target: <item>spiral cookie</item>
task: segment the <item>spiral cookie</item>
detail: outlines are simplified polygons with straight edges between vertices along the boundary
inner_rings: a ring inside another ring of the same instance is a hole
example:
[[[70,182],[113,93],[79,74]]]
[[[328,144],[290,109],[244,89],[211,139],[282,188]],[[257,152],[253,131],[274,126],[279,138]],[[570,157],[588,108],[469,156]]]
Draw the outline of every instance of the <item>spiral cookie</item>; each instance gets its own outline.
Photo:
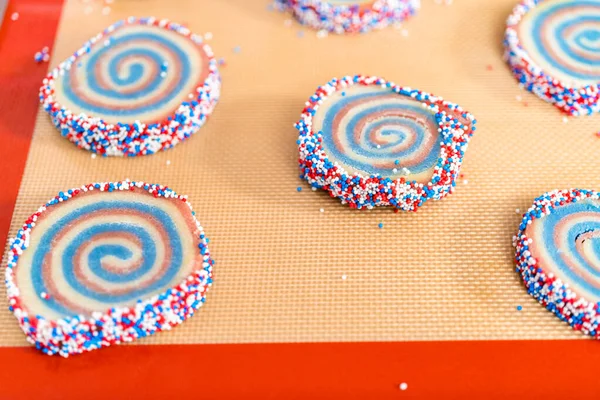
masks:
[[[30,342],[47,354],[69,355],[99,348],[115,343],[127,342],[176,325],[191,316],[205,302],[205,294],[212,281],[212,261],[205,236],[185,196],[180,196],[166,187],[138,182],[126,182],[91,184],[59,194],[29,218],[11,242],[6,279],[10,307]]]
[[[568,323],[574,328],[599,339],[600,337],[598,326],[600,319],[600,195],[595,191],[575,189],[549,192],[536,199],[533,205],[524,216],[518,234],[515,238],[517,270],[520,274],[530,294],[549,310]]]
[[[600,0],[527,0],[517,6],[508,20],[505,38],[505,56],[514,74],[521,85],[568,114],[575,116],[591,114],[600,110]]]
[[[400,22],[413,15],[420,6],[420,0],[276,0],[281,9],[289,9],[300,22],[313,28],[338,33],[349,33],[366,32],[373,29],[382,28],[390,24]]]
[[[40,90],[40,100],[60,133],[79,147],[104,155],[132,156],[148,154],[171,147],[188,137],[203,125],[208,115],[213,111],[220,95],[220,78],[210,46],[202,43],[202,38],[181,25],[153,18],[132,18],[113,24],[86,43],[68,59],[62,63],[46,77]]]
[[[318,89],[315,95],[311,96],[296,126],[300,133],[298,141],[302,176],[314,187],[322,188],[352,207],[360,209],[391,205],[403,210],[414,211],[430,198],[439,199],[451,192],[470,138],[475,130],[475,118],[455,105],[423,92],[398,86],[381,78],[361,76],[334,79]]]

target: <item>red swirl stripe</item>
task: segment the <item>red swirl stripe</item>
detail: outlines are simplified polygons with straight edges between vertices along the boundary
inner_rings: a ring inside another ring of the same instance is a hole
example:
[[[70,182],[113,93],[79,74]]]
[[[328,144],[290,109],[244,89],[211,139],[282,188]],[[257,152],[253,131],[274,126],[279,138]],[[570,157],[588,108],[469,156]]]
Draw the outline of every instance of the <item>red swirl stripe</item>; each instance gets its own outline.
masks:
[[[566,11],[553,13],[544,20],[541,26],[542,34],[540,35],[542,40],[542,46],[552,57],[557,63],[561,64],[566,68],[573,71],[584,74],[589,74],[589,69],[584,68],[568,59],[566,59],[559,54],[553,51],[552,41],[554,37],[552,29],[553,24],[558,23],[563,15],[567,13],[576,12],[582,15],[589,15],[599,11],[598,7],[574,6]],[[581,53],[584,57],[589,58],[589,53]],[[581,28],[579,26],[572,26],[569,30]],[[579,49],[572,48],[576,51]]]
[[[100,102],[91,97],[86,94],[86,86],[79,83],[76,72],[76,67],[72,67],[69,72],[72,84],[72,91],[79,97],[86,102],[99,106],[106,107],[111,105]],[[136,40],[136,43],[140,43],[150,47],[158,47],[169,54],[171,61],[168,66],[168,70],[177,71],[181,69],[179,59],[173,51],[159,42],[148,40]],[[200,58],[201,62],[201,73],[193,87],[201,86],[203,82],[207,79],[209,72],[209,58],[202,54]],[[101,85],[105,88],[109,88],[100,71],[102,65],[106,65],[102,60],[110,55],[110,53],[101,56],[94,67],[98,82]],[[173,110],[165,110],[152,121],[143,121],[149,123],[160,122],[173,112]],[[137,104],[120,103],[115,109],[123,109],[128,110],[136,108]],[[144,100],[144,102],[152,104],[162,97],[162,93],[158,93]],[[170,80],[169,86],[166,87],[163,93],[168,93],[172,91],[177,84],[177,79]],[[131,43],[120,43],[113,46],[114,51],[125,46],[131,46]],[[154,62],[151,62],[147,64],[152,66],[151,74],[159,74]],[[141,88],[137,87],[123,90],[119,89],[123,93],[131,93]],[[173,60],[178,63],[172,66]]]
[[[600,268],[594,265],[595,260],[589,258],[585,251],[584,246],[584,242],[591,239],[598,238],[600,235],[598,232],[587,232],[582,234],[578,237],[575,245],[578,252],[589,266],[600,272]]]
[[[574,221],[581,220],[587,221],[596,220],[600,220],[600,216],[598,213],[590,212],[580,212],[575,214],[570,214],[569,216],[562,219],[557,223],[554,238],[555,246],[560,249],[562,247],[561,238],[565,237],[564,232],[567,232],[569,224],[573,224]],[[562,252],[561,256],[565,262],[573,271],[577,271],[577,274],[585,278],[586,281],[592,284],[596,287],[600,288],[600,282],[597,282],[595,278],[586,273],[584,269],[577,268],[576,260],[572,258],[571,254]],[[579,254],[588,262],[587,266],[592,269],[600,273],[600,268],[587,258],[587,257],[583,251],[583,243],[578,240],[575,244]],[[598,235],[598,232],[585,232],[577,238],[590,238]]]
[[[109,104],[99,102],[86,94],[86,86],[82,85],[78,82],[77,75],[75,72],[76,68],[71,68],[70,72],[70,76],[72,80],[72,90],[82,99],[91,104],[105,107],[111,105]],[[150,47],[158,47],[163,51],[168,52],[172,60],[176,60],[178,64],[174,66],[169,65],[170,68],[174,68],[179,67],[176,70],[180,69],[179,60],[171,49],[158,42],[147,40],[136,40],[136,42]],[[102,67],[108,63],[102,61],[113,53],[108,53],[101,56],[94,67],[95,73],[99,84],[100,84],[105,88],[110,90],[109,85],[104,81],[102,73],[100,71]],[[151,104],[164,95],[161,93],[157,93],[144,101]],[[114,109],[132,109],[138,106],[135,104],[125,104],[120,104]],[[176,80],[171,80],[170,84],[164,92],[170,92],[176,86]],[[117,51],[120,47],[131,46],[131,43],[119,43],[121,44],[114,45],[113,50]],[[153,72],[159,73],[153,61],[149,64],[153,67]]]
[[[145,89],[150,84],[152,80],[148,79],[160,73],[155,62],[149,57],[145,55],[139,55],[126,59],[122,59],[117,66],[117,70],[122,70],[127,62],[138,60],[144,62],[145,68],[149,68],[144,73],[146,78],[139,83],[128,88],[119,88],[119,92],[123,94],[131,94]],[[98,84],[104,88],[104,89],[111,90],[110,85],[106,82],[105,77],[102,73],[101,65],[106,65],[101,62],[103,58],[108,58],[106,53],[99,58],[99,62],[94,67]],[[175,85],[171,84],[169,88],[171,88]]]
[[[138,237],[128,232],[112,232],[108,233],[101,233],[94,236],[91,241],[85,244],[77,250],[75,257],[77,260],[81,260],[81,256],[89,249],[93,248],[97,240],[111,240],[118,239],[132,243],[134,243],[134,246],[141,249],[141,243]],[[134,263],[124,268],[113,265],[108,262],[103,262],[103,268],[108,271],[115,274],[124,273],[130,273],[140,268],[143,263],[143,258]],[[73,264],[77,267],[80,267],[79,262]],[[83,272],[79,270],[76,270],[76,274]]]
[[[137,284],[136,287],[141,287],[146,286],[159,279],[166,272],[171,256],[171,249],[168,245],[168,237],[161,224],[150,215],[138,212],[133,210],[111,211],[100,210],[81,217],[75,220],[54,239],[55,243],[59,243],[69,231],[88,220],[103,216],[110,216],[119,215],[124,217],[129,216],[134,216],[152,222],[152,226],[158,231],[162,241],[165,243],[165,254],[160,268],[155,275]],[[51,261],[52,251],[45,257],[42,270],[45,284],[46,283],[49,294],[66,307],[72,310],[80,313],[84,313],[97,310],[88,310],[74,303],[65,297],[52,279],[52,265]],[[107,293],[116,295],[128,293],[129,289],[125,288],[109,290],[91,281],[85,277],[80,261],[81,249],[79,249],[75,256],[74,263],[75,269],[74,274],[78,280],[92,290],[98,293]]]
[[[582,57],[595,61],[600,61],[600,54],[595,53],[593,52],[585,51],[577,47],[572,47],[572,51],[576,53]],[[565,31],[565,37],[571,37],[575,31],[580,29],[589,25],[589,26],[593,28],[597,27],[597,24],[589,23],[583,23],[576,26],[569,27]]]
[[[391,116],[410,119],[419,124],[429,132],[437,132],[437,127],[433,122],[427,123],[423,121],[423,116],[410,110],[404,109],[396,110],[383,110],[367,115],[358,122],[353,136],[356,143],[360,143],[361,136],[367,123],[374,119]],[[391,101],[398,100],[398,96],[394,94],[384,94],[382,95],[353,101],[344,106],[335,117],[332,124],[333,142],[337,149],[341,154],[345,153],[344,146],[340,138],[344,133],[340,129],[341,121],[355,108],[368,103],[389,100]],[[436,135],[427,135],[426,140],[421,147],[426,151],[420,151],[411,158],[403,160],[403,165],[409,167],[417,164],[423,161],[427,156],[429,152],[436,144]],[[404,142],[395,147],[392,151],[401,151],[409,148],[416,142],[416,134],[412,134],[409,141]],[[394,161],[387,163],[377,164],[377,167],[390,168],[394,168]],[[370,138],[374,143],[378,143],[374,136],[381,128],[370,133]]]

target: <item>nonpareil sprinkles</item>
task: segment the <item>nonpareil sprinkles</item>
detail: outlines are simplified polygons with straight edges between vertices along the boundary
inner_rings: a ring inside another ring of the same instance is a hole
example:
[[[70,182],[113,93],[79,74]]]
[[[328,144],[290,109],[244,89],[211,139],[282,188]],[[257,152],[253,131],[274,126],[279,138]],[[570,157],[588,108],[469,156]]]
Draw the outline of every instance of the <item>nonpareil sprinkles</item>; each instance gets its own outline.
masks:
[[[301,23],[320,31],[341,33],[363,33],[375,29],[379,29],[389,25],[402,22],[417,12],[420,6],[420,0],[296,0],[276,0],[275,5],[278,9],[292,12]]]
[[[504,41],[505,57],[514,75],[521,86],[570,115],[575,116],[587,115],[600,111],[600,66],[598,59],[600,52],[597,44],[600,36],[600,0],[527,0],[517,5],[508,19]]]
[[[116,156],[134,156],[150,154],[172,147],[197,131],[212,112],[220,96],[220,77],[212,51],[202,38],[183,26],[163,19],[131,17],[110,26],[87,42],[69,58],[48,74],[41,87],[39,96],[45,110],[61,134],[79,147],[101,155]]]
[[[523,217],[517,236],[512,240],[516,250],[516,270],[520,275],[529,293],[550,311],[577,330],[596,338],[600,338],[600,332],[598,328],[600,321],[600,284],[598,278],[600,267],[600,194],[592,190],[573,189],[569,190],[555,190],[538,197]]]
[[[332,80],[319,88],[309,99],[296,126],[299,132],[298,144],[301,177],[307,180],[313,188],[321,188],[351,207],[360,209],[378,206],[391,206],[408,211],[415,211],[429,199],[440,199],[452,192],[469,140],[473,134],[476,122],[473,116],[456,105],[440,98],[411,88],[398,86],[381,78],[358,75]]]
[[[30,216],[11,241],[7,259],[6,282],[9,305],[29,341],[45,354],[67,356],[133,340],[174,327],[193,315],[204,303],[207,290],[212,284],[214,263],[208,249],[208,240],[187,199],[164,186],[132,181],[96,183],[61,192]]]

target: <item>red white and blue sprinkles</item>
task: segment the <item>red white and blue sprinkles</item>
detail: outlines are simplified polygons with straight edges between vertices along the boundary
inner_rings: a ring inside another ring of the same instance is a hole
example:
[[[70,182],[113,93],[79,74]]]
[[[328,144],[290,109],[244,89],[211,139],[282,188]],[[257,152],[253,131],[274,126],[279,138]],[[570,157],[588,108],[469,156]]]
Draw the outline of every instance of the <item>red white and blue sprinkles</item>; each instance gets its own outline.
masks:
[[[322,87],[309,99],[299,121],[295,126],[299,132],[298,142],[301,177],[309,182],[313,188],[321,188],[351,207],[360,209],[378,206],[393,206],[404,211],[415,211],[429,199],[440,199],[452,192],[469,140],[475,130],[475,118],[456,105],[433,95],[406,87],[402,87],[378,77],[357,75],[332,80]]]
[[[290,10],[297,19],[303,24],[318,30],[333,32],[340,34],[345,33],[361,33],[380,28],[403,21],[416,13],[420,6],[420,0],[276,0],[276,4],[279,9]]]
[[[47,355],[59,354],[64,357],[140,338],[162,330],[168,330],[192,316],[205,303],[205,295],[212,282],[213,261],[207,246],[208,240],[187,199],[164,186],[126,180],[121,182],[91,184],[59,193],[27,219],[10,243],[5,280],[10,308],[30,342]]]
[[[591,190],[572,189],[551,191],[536,199],[531,207],[523,217],[517,236],[513,238],[516,249],[516,270],[520,274],[529,293],[548,309],[575,329],[599,339],[600,303],[600,193]]]
[[[600,111],[600,69],[598,44],[600,36],[600,0],[527,0],[517,5],[508,19],[504,42],[506,59],[520,85],[566,113],[575,116],[587,115]]]
[[[69,58],[48,74],[39,93],[41,103],[60,133],[79,147],[102,155],[117,156],[134,156],[150,154],[172,147],[198,130],[212,112],[220,96],[220,77],[211,48],[203,42],[203,38],[182,25],[162,19],[129,17],[110,26],[87,42]]]

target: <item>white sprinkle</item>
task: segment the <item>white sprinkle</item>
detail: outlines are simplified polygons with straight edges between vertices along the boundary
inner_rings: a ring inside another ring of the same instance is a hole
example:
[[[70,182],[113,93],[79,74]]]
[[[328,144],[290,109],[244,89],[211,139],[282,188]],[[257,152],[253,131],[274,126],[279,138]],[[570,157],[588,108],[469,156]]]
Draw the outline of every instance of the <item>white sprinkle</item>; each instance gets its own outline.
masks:
[[[289,27],[292,25],[292,21],[291,19],[287,19],[285,20],[284,21],[284,26]]]
[[[397,173],[398,171],[398,169],[397,168],[393,168],[393,173]]]
[[[98,156],[94,153],[92,153],[91,156],[92,159],[94,159]]]
[[[405,391],[403,390],[407,390],[408,386],[407,383],[404,383],[404,382],[399,385],[400,390]]]
[[[401,34],[403,37],[407,37],[409,34],[409,33],[407,29],[403,29],[401,30]]]
[[[19,16],[19,13],[18,12],[14,12],[11,16],[11,20],[14,21],[18,20]]]
[[[379,150],[381,147],[381,145],[378,144],[377,147]]]
[[[160,73],[160,76],[163,78],[167,76],[167,73],[164,71]]]
[[[104,46],[109,46],[110,44],[110,40],[108,39],[107,38],[104,42]]]
[[[313,190],[311,191],[315,191],[318,189],[315,187],[310,188]]]
[[[342,280],[346,280],[347,278],[347,276],[346,275],[342,275],[341,279],[342,277]]]
[[[102,13],[104,15],[108,15],[110,13],[111,9],[110,7],[106,6],[104,8],[103,6]]]
[[[463,182],[465,185],[468,184],[468,180],[464,179],[466,180],[463,180]]]
[[[170,159],[169,161],[168,159],[166,162],[166,165],[170,165],[171,163]]]
[[[321,213],[324,213],[324,209],[322,207],[320,210]]]
[[[516,98],[516,100],[520,102],[522,99],[523,98],[519,95],[517,95]]]
[[[410,170],[408,168],[404,167],[402,169],[404,173],[408,175],[409,173],[410,175]]]
[[[515,211],[517,214],[520,214],[520,209],[517,208]]]
[[[213,36],[212,32],[207,32],[204,37],[206,40],[210,40],[214,37]]]
[[[316,35],[318,39],[319,38],[323,38],[328,36],[328,32],[325,30],[319,30]]]
[[[565,117],[563,117],[563,123],[568,123],[568,119],[565,115]]]

